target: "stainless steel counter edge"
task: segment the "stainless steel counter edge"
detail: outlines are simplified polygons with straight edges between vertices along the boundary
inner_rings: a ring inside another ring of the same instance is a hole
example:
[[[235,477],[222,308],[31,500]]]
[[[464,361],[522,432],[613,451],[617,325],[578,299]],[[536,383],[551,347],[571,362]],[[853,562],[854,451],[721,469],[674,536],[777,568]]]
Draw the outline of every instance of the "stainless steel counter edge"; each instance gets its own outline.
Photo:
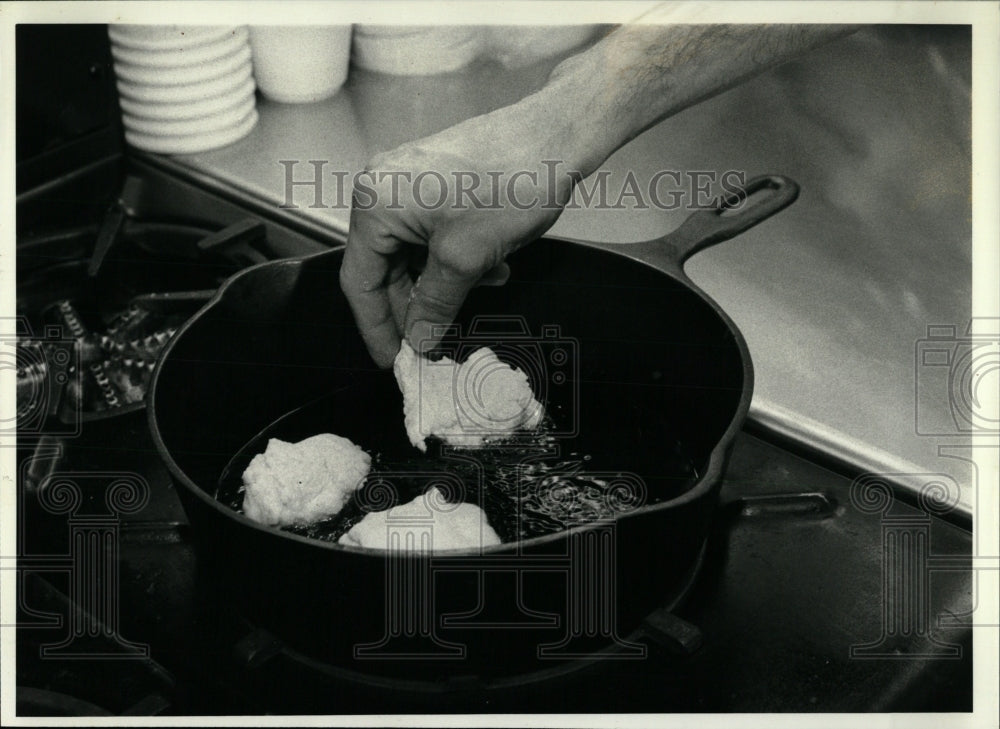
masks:
[[[932,482],[925,468],[881,450],[813,420],[790,411],[765,399],[754,397],[747,420],[768,432],[788,441],[804,445],[832,463],[847,467],[861,477],[868,476],[894,489],[919,497],[935,497],[927,491]],[[947,511],[951,511],[966,520],[972,519],[974,506],[958,494],[958,500]]]
[[[285,208],[261,196],[249,186],[242,186],[229,180],[221,179],[187,164],[180,158],[132,150],[134,157],[140,162],[171,174],[184,181],[195,184],[232,202],[259,216],[288,226],[310,235],[322,244],[335,247],[346,242],[348,231],[347,221],[331,217],[322,224],[311,218],[297,213],[295,208]]]

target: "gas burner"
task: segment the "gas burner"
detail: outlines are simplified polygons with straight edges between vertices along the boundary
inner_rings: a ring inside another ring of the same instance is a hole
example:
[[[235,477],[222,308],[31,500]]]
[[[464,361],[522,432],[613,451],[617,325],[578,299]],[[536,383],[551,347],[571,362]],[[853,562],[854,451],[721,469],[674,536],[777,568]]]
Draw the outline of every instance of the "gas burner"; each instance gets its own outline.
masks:
[[[157,357],[178,328],[208,297],[208,292],[183,292],[176,295],[166,294],[158,297],[156,306],[150,306],[147,297],[137,297],[122,311],[114,315],[104,331],[93,330],[73,302],[65,299],[53,303],[42,312],[43,322],[65,335],[63,359],[69,357],[61,378],[55,385],[65,385],[55,393],[59,403],[54,412],[63,422],[76,417],[84,419],[125,412],[142,404]],[[18,344],[33,351],[33,357],[22,357],[30,364],[18,370],[19,411],[27,417],[31,411],[29,393],[37,392],[57,353],[52,346],[45,350],[35,339],[28,339]]]
[[[134,178],[127,179],[117,202],[108,212],[102,224],[64,230],[18,242],[17,311],[19,317],[17,345],[17,396],[19,425],[55,417],[63,425],[140,409],[157,356],[182,323],[207,301],[222,282],[240,269],[269,259],[264,223],[250,217],[216,232],[195,225],[136,220],[134,211],[142,188]]]

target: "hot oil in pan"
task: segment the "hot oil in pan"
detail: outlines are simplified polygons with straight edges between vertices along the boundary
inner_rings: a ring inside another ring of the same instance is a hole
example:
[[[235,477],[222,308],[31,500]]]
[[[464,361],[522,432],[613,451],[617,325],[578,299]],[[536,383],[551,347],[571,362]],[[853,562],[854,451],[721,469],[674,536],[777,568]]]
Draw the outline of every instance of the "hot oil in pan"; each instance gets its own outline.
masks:
[[[647,467],[643,473],[622,470],[620,460],[629,454],[599,448],[600,440],[554,438],[559,410],[549,414],[538,431],[520,434],[510,441],[476,449],[451,449],[434,438],[428,439],[428,453],[420,453],[409,443],[403,424],[401,396],[391,373],[359,375],[357,382],[279,418],[245,445],[230,461],[220,479],[216,499],[240,512],[243,500],[242,474],[254,456],[264,451],[271,437],[293,443],[323,432],[345,436],[372,454],[372,470],[364,485],[336,516],[314,524],[286,527],[287,531],[318,540],[335,542],[366,514],[374,502],[382,508],[409,502],[436,485],[452,501],[460,500],[480,506],[503,542],[512,542],[557,532],[589,522],[613,518],[638,506],[671,499],[689,488],[698,478],[696,467],[681,441],[673,438],[648,444],[655,453],[655,469]],[[630,422],[641,422],[645,419],[638,412],[630,413]],[[388,501],[381,500],[387,484],[393,497]]]

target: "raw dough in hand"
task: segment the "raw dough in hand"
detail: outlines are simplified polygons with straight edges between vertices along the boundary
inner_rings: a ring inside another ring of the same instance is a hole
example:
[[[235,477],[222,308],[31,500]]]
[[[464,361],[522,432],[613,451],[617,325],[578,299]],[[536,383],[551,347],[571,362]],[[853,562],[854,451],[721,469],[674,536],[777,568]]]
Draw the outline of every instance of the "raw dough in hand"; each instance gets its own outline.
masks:
[[[501,543],[500,538],[488,523],[485,513],[477,505],[466,503],[448,504],[444,496],[436,487],[408,503],[379,512],[370,512],[338,540],[340,544],[380,550],[389,550],[388,537],[390,529],[400,535],[398,544],[400,549],[416,551],[421,548],[422,539],[429,539],[424,544],[434,552],[455,549],[476,549]]]
[[[531,429],[538,426],[544,414],[544,408],[534,397],[527,375],[501,361],[491,349],[485,347],[477,349],[461,365],[446,356],[433,362],[419,356],[404,339],[394,363],[394,372],[403,395],[405,427],[411,443],[422,451],[426,451],[425,439],[433,434],[449,445],[470,448],[482,447],[490,440],[501,439],[520,429]]]
[[[371,460],[367,453],[347,439],[333,434],[319,434],[294,444],[271,438],[264,453],[255,456],[243,474],[244,493],[243,512],[247,517],[263,524],[282,526],[313,523],[337,514],[369,473]]]

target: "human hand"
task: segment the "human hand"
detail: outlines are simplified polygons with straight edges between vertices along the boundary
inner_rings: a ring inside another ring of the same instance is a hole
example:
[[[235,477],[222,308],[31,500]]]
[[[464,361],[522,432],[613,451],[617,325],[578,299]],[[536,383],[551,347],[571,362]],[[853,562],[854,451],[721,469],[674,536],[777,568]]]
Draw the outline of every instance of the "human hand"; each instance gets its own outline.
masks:
[[[542,161],[559,159],[567,143],[557,138],[553,125],[538,118],[546,111],[540,100],[529,97],[519,103],[464,122],[425,139],[412,142],[373,158],[355,187],[349,237],[339,279],[371,356],[380,367],[391,367],[404,335],[417,352],[426,352],[436,344],[432,329],[452,323],[473,285],[500,284],[509,273],[504,260],[512,252],[539,237],[556,222],[572,191],[573,181],[562,165],[557,176]]]
[[[825,41],[854,31],[845,26],[749,25],[689,25],[648,22],[672,10],[665,6],[654,9],[644,23],[621,27],[593,47],[558,64],[543,89],[517,103],[377,156],[355,188],[350,231],[339,279],[369,350],[379,366],[390,367],[404,335],[417,351],[425,352],[435,344],[431,327],[452,322],[472,286],[504,278],[504,257],[543,234],[558,218],[577,180],[590,174],[617,148],[659,121]],[[462,193],[471,189],[480,205]]]

